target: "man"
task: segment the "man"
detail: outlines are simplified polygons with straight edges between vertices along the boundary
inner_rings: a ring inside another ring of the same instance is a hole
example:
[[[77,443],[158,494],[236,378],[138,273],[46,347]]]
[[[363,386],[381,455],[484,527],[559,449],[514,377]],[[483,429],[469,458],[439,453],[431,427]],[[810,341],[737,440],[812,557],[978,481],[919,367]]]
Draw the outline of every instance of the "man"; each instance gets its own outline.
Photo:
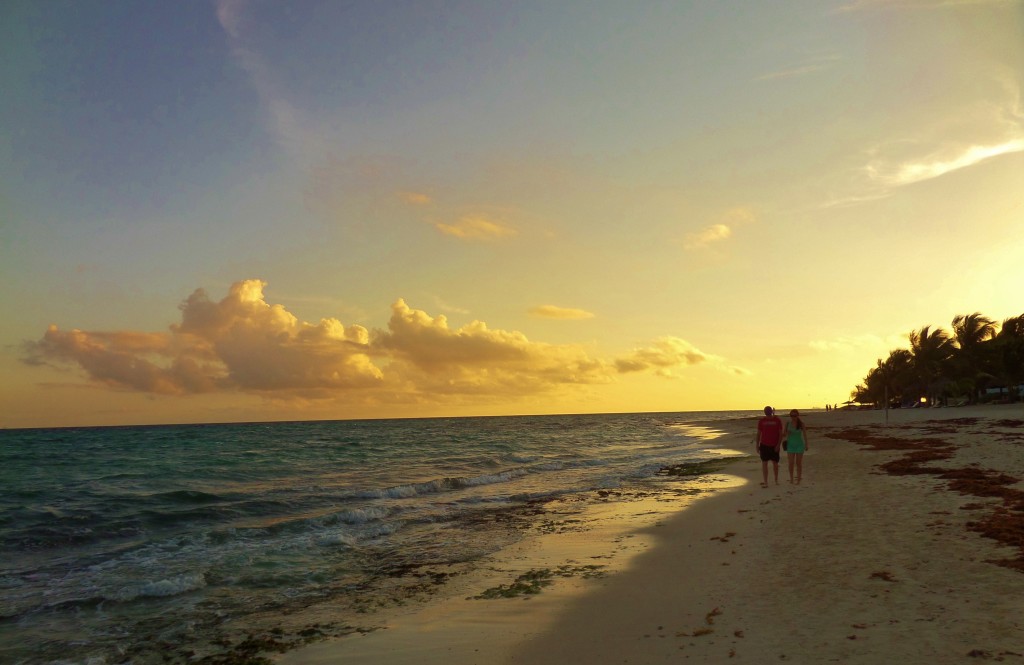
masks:
[[[774,415],[774,409],[767,405],[764,409],[765,417],[758,420],[756,440],[756,449],[762,462],[763,481],[761,487],[768,488],[768,464],[770,460],[773,464],[775,485],[779,484],[778,477],[780,456],[781,438],[784,426],[780,418]]]

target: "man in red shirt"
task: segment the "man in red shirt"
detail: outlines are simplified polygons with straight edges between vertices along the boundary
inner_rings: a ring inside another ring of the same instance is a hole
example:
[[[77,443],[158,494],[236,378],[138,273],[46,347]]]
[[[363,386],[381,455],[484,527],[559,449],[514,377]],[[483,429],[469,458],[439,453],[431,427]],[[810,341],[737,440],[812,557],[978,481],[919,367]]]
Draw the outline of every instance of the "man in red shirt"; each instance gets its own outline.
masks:
[[[781,419],[774,415],[774,409],[767,405],[764,409],[765,417],[758,420],[756,440],[756,449],[762,461],[763,480],[762,487],[768,487],[768,461],[773,462],[775,484],[779,485],[778,480],[781,440],[783,425]]]

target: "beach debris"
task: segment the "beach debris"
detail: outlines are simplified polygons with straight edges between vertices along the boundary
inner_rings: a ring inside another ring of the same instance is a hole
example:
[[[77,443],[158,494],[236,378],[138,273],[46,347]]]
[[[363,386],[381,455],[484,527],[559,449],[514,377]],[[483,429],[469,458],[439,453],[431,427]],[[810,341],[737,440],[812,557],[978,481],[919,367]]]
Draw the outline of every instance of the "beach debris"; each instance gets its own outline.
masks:
[[[709,460],[707,461],[683,463],[662,467],[657,473],[658,475],[673,476],[698,476],[713,473],[722,469],[728,462],[728,460]]]
[[[714,618],[722,614],[722,611],[717,607],[716,607],[706,614],[705,620],[708,625],[714,625]]]
[[[227,651],[206,655],[196,659],[193,652],[187,652],[180,655],[193,654],[188,657],[188,662],[198,665],[272,665],[274,660],[263,655],[265,653],[283,653],[294,648],[320,640],[356,633],[365,634],[377,630],[372,628],[362,628],[332,623],[314,623],[290,636],[284,629],[277,627],[269,630],[267,634],[246,633],[244,638],[236,643],[224,636],[212,642],[222,647],[227,647]]]
[[[742,630],[735,630],[733,634],[734,634],[735,637],[739,638],[743,638],[744,636],[744,631]]]
[[[543,533],[555,533],[584,532],[590,529],[585,526],[584,520],[572,518],[570,519],[559,520],[549,519],[540,521],[534,526],[537,530]]]
[[[603,565],[588,564],[580,566],[562,565],[554,569],[533,569],[517,577],[512,583],[490,588],[478,595],[466,599],[484,599],[507,598],[522,596],[530,596],[540,593],[543,588],[551,585],[556,577],[571,577],[578,576],[587,579],[602,577],[606,574]]]
[[[709,540],[715,541],[719,541],[725,543],[730,541],[728,540],[737,534],[734,532],[728,532],[721,536],[712,536]]]
[[[507,598],[540,593],[543,588],[553,583],[553,572],[549,569],[535,569],[518,576],[513,582],[507,585],[501,585],[487,589],[480,594],[471,599],[484,599]]]
[[[699,628],[701,629],[694,630],[692,634],[693,637],[696,637],[708,635],[714,633],[714,629],[708,628]]]
[[[948,468],[928,466],[929,462],[952,459],[957,447],[937,439],[901,439],[890,436],[877,436],[867,429],[845,429],[826,434],[830,437],[853,442],[873,450],[906,450],[905,455],[878,466],[886,473],[892,475],[918,475],[929,474],[946,481],[946,488],[962,495],[1001,499],[1001,503],[990,507],[991,512],[977,520],[966,524],[966,528],[1001,544],[1016,548],[1018,553],[1015,558],[991,559],[987,562],[1024,573],[1024,491],[1013,487],[1020,479],[993,469],[987,469],[972,465],[960,468]],[[975,502],[961,509],[981,509],[986,507]],[[951,424],[962,425],[972,424],[964,420]]]
[[[869,577],[869,579],[878,579],[889,582],[895,582],[897,581],[893,574],[887,571],[878,571],[872,573]]]

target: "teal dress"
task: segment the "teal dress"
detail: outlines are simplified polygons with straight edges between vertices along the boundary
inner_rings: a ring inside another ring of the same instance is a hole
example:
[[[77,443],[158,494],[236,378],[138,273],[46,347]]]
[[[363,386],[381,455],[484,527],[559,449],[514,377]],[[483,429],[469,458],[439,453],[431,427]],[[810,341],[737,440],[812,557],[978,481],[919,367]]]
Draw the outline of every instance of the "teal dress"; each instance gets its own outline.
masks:
[[[786,452],[793,454],[801,454],[805,452],[806,448],[806,444],[803,430],[797,429],[789,429],[786,441]]]

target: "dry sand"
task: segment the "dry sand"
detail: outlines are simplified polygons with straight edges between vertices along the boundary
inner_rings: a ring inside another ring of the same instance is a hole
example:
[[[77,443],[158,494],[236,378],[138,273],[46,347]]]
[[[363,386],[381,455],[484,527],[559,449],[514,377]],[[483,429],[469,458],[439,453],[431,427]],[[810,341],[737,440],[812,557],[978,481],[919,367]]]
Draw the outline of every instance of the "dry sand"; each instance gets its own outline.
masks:
[[[582,521],[590,526],[531,539],[496,558],[490,568],[458,582],[467,594],[521,571],[568,563],[576,567],[600,561],[610,574],[590,580],[576,576],[560,580],[537,596],[488,600],[449,599],[389,617],[387,629],[312,646],[282,655],[279,662],[297,665],[360,663],[444,665],[692,662],[893,663],[1024,662],[1024,482],[1024,406],[890,411],[888,426],[879,411],[815,413],[806,418],[810,441],[802,486],[789,485],[783,459],[779,486],[760,487],[760,460],[744,458],[710,481],[719,489],[700,498],[668,505],[629,504],[630,515],[591,515]],[[726,423],[726,443],[747,451],[754,421]]]

